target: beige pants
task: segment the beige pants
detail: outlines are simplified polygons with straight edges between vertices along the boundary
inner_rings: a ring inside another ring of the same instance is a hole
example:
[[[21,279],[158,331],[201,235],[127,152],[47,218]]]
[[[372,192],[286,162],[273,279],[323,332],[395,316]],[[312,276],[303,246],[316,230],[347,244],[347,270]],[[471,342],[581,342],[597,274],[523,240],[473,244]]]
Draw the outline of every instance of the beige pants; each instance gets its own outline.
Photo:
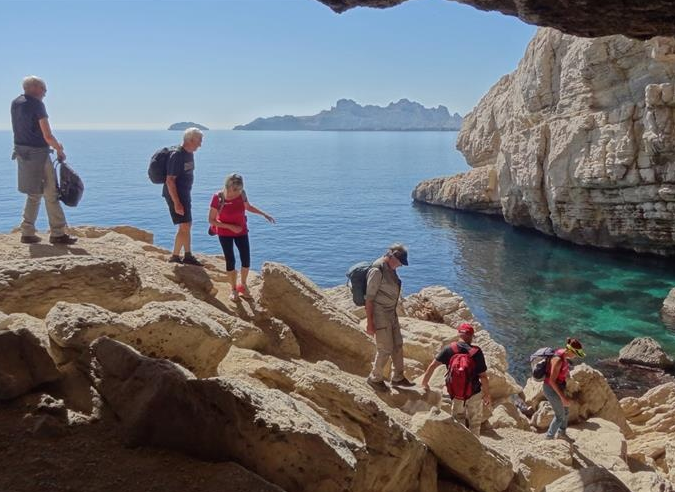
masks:
[[[478,393],[473,395],[466,401],[452,399],[452,416],[461,423],[465,425],[474,435],[480,435],[480,431],[482,420],[483,405],[482,400],[482,393]]]
[[[27,194],[26,199],[21,227],[21,233],[25,236],[32,236],[36,234],[35,222],[37,220],[41,199],[44,195],[46,209],[50,227],[50,232],[51,236],[60,236],[65,233],[66,219],[58,197],[55,172],[49,156],[45,156],[44,172],[43,177],[44,190],[43,194]]]
[[[392,381],[398,381],[404,378],[403,342],[399,324],[395,323],[389,327],[376,330],[375,334],[377,353],[373,364],[373,368],[369,377],[370,381],[380,382],[384,380],[384,371],[391,358],[393,365]]]

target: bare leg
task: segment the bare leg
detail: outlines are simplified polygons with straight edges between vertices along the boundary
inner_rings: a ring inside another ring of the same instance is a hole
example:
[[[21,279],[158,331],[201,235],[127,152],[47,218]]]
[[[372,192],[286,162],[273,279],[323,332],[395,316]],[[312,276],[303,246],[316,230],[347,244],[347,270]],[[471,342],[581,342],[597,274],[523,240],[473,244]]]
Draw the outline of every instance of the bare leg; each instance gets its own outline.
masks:
[[[178,225],[178,230],[176,234],[174,244],[173,255],[180,256],[181,250],[190,251],[190,239],[191,223],[182,223]]]

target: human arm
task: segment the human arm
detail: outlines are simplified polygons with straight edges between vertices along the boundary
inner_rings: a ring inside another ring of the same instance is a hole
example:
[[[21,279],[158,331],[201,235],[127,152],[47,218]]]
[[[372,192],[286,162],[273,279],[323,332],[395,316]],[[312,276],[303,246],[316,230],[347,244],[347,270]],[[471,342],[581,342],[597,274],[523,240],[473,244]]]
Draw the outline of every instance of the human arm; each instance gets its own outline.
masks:
[[[208,220],[210,225],[214,227],[221,228],[225,228],[229,229],[236,234],[241,232],[242,228],[243,227],[233,224],[224,223],[218,220],[217,215],[218,217],[218,209],[212,206],[209,210],[209,215]]]
[[[62,162],[65,161],[66,157],[63,146],[55,137],[52,132],[48,119],[49,118],[45,116],[38,121],[42,133],[45,140],[50,146],[56,150],[58,160]]]
[[[549,384],[559,396],[564,407],[569,407],[570,404],[563,391],[558,384],[557,380],[562,365],[562,361],[560,357],[552,357],[551,360],[551,372],[549,378]]]
[[[167,175],[165,182],[167,189],[172,200],[174,205],[175,210],[178,215],[184,215],[185,213],[184,207],[180,200],[177,190],[176,183],[176,176]]]
[[[276,222],[274,218],[265,212],[259,209],[247,201],[245,201],[245,209],[250,212],[256,214],[257,214],[262,216],[271,223],[275,223]]]
[[[429,381],[434,372],[438,366],[443,364],[439,361],[435,359],[430,362],[424,374],[421,384],[423,389],[429,390]]]
[[[486,405],[491,405],[491,398],[489,384],[489,379],[487,375],[487,372],[483,372],[478,375],[481,383],[481,390],[483,403]]]

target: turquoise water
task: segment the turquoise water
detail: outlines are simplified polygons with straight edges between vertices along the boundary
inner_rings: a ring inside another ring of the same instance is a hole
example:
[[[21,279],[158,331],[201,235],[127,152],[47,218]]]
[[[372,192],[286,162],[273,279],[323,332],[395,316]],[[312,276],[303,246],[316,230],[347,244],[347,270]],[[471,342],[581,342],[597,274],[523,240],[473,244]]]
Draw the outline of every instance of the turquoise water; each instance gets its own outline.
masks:
[[[523,376],[527,355],[539,346],[562,343],[567,333],[581,338],[587,347],[590,361],[615,356],[620,348],[634,337],[648,335],[658,339],[670,353],[675,353],[675,333],[669,332],[659,320],[659,309],[670,288],[675,286],[675,263],[661,259],[578,247],[525,230],[515,229],[495,218],[411,203],[410,192],[420,180],[467,170],[463,157],[454,149],[456,133],[438,132],[252,132],[208,131],[202,148],[196,154],[196,182],[193,194],[194,250],[214,254],[220,253],[218,241],[206,234],[208,203],[228,172],[242,172],[251,202],[278,218],[274,227],[255,215],[249,219],[254,269],[266,260],[281,261],[302,271],[324,288],[345,282],[344,272],[352,263],[377,257],[390,242],[401,241],[410,246],[410,266],[401,271],[406,294],[432,284],[444,285],[464,296],[474,313],[499,342],[507,346],[514,373]],[[170,248],[174,231],[159,186],[150,184],[146,174],[148,157],[160,146],[176,143],[181,134],[165,131],[58,131],[71,163],[81,173],[87,188],[81,206],[66,211],[71,224],[129,224],[154,231],[157,244]],[[19,224],[23,198],[16,190],[15,164],[10,159],[11,133],[0,131],[0,149],[5,149],[5,179],[0,181],[0,230],[7,231]],[[46,228],[46,219],[41,215],[40,227]]]

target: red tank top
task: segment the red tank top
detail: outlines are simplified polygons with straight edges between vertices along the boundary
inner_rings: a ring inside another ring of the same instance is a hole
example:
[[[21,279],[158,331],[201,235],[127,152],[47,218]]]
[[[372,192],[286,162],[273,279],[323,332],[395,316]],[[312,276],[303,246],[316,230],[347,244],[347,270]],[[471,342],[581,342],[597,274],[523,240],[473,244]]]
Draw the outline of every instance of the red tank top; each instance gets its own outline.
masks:
[[[242,232],[236,233],[227,228],[217,228],[217,234],[221,236],[234,237],[246,235],[248,233],[247,224],[247,219],[245,213],[245,203],[243,198],[243,194],[231,200],[224,199],[224,201],[220,202],[218,192],[213,196],[210,207],[220,211],[217,217],[220,222],[237,225],[242,227]]]
[[[561,360],[560,364],[560,368],[556,382],[561,384],[566,382],[570,372],[569,367],[569,363],[567,359],[564,355],[566,351],[565,347],[555,350],[556,357],[557,355]],[[550,385],[550,377],[552,365],[552,358],[547,368],[547,374],[544,380],[545,383]]]

